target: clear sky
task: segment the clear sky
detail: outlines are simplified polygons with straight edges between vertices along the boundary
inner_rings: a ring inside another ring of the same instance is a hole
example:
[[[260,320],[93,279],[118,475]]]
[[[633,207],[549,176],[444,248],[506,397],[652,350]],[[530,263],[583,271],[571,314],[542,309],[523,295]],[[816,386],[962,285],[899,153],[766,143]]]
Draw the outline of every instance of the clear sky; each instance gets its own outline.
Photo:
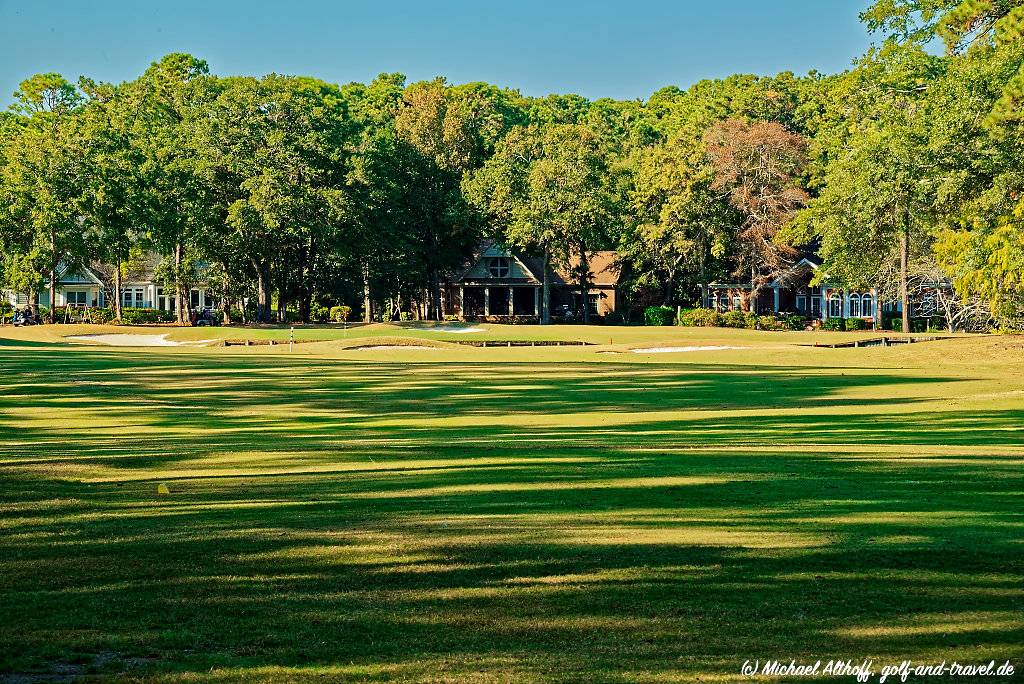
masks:
[[[643,98],[664,85],[687,86],[699,80],[739,73],[770,74],[785,70],[835,72],[843,69],[869,46],[870,38],[856,16],[866,3],[856,0],[382,0],[371,1],[327,0],[0,0],[0,106],[8,105],[19,81],[36,72],[57,71],[73,79],[83,74],[101,80],[118,82],[133,78],[164,53],[183,50],[207,60],[213,72],[222,75],[278,73],[312,75],[332,82],[369,81],[380,72],[400,71],[414,81],[444,74],[453,83],[481,80],[519,89],[527,95],[573,92],[589,97]]]

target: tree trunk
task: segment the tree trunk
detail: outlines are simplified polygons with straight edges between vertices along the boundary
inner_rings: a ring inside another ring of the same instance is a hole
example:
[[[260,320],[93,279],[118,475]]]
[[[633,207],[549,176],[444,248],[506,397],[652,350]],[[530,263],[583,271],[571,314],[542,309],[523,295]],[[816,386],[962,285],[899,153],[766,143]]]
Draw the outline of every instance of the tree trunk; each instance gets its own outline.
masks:
[[[57,274],[58,264],[56,250],[56,241],[54,231],[51,230],[50,235],[51,258],[50,262],[49,297],[49,301],[48,322],[52,324],[56,319],[55,315],[56,299]]]
[[[276,318],[278,323],[283,323],[287,322],[287,306],[289,301],[287,296],[288,288],[288,275],[283,262],[279,262],[278,266],[279,270],[279,275],[277,287],[278,295]]]
[[[550,313],[550,280],[549,276],[550,268],[550,251],[545,245],[542,281],[541,323],[542,324],[550,324],[551,320]]]
[[[440,275],[436,266],[432,269],[431,276],[431,320],[441,321],[443,317],[442,310],[440,279]]]
[[[908,278],[909,276],[909,243],[910,239],[909,230],[909,225],[906,225],[901,235],[900,252],[900,291],[902,311],[902,332],[906,333],[910,333],[910,304]]]
[[[269,265],[265,262],[254,262],[253,263],[257,276],[257,286],[258,290],[257,305],[255,315],[255,319],[257,323],[265,323],[270,321],[270,314],[271,286],[270,280]]]
[[[37,288],[33,287],[28,295],[28,307],[32,313],[34,319],[38,320],[39,316],[39,296]]]
[[[590,313],[588,297],[589,291],[589,268],[586,251],[585,247],[581,245],[579,249],[580,253],[579,276],[579,284],[581,296],[582,320],[584,324],[589,324],[590,320]]]
[[[56,267],[51,265],[49,284],[48,290],[49,294],[49,309],[47,318],[49,323],[55,323],[56,319],[55,306],[56,308]]]
[[[756,313],[756,304],[759,293],[759,285],[757,284],[756,271],[752,266],[751,271],[751,285],[747,300],[747,311],[750,312]]]
[[[708,307],[709,308],[716,308],[708,305],[711,303],[708,301],[706,265],[706,255],[703,248],[700,255],[700,289],[701,295],[700,308]]]
[[[368,262],[364,261],[362,265],[363,289],[363,317],[364,323],[370,323],[372,319],[371,304],[371,294]]]
[[[311,237],[303,252],[303,263],[298,271],[299,277],[298,289],[299,291],[299,316],[301,321],[305,323],[309,323],[311,319],[311,313],[313,289],[311,285],[314,256],[315,244]]]
[[[176,310],[176,318],[179,325],[191,325],[191,302],[190,293],[186,288],[181,275],[183,256],[183,247],[180,242],[175,245],[174,252],[174,283],[175,297],[177,301]]]
[[[118,257],[115,264],[114,277],[114,309],[115,319],[118,324],[122,323],[122,290],[121,261]]]

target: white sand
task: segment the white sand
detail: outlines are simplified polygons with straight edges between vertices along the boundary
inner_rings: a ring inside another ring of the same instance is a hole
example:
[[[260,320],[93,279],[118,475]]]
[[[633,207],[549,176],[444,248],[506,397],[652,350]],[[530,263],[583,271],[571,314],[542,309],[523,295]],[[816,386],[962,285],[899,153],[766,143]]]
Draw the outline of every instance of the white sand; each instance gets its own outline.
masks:
[[[730,350],[743,349],[746,347],[724,346],[683,346],[681,347],[662,347],[635,349],[629,350],[633,353],[666,353],[685,352]]]
[[[112,346],[151,347],[190,346],[202,345],[219,341],[214,339],[178,342],[167,339],[168,334],[98,334],[69,336],[64,339],[85,342],[92,342]]]
[[[348,349],[357,351],[366,350],[436,350],[439,348],[435,347],[416,345],[376,345],[372,346],[365,346],[351,347]]]
[[[178,343],[167,339],[167,334],[156,335],[152,334],[95,334],[91,335],[79,335],[66,337],[67,340],[90,342],[113,346],[178,346]]]

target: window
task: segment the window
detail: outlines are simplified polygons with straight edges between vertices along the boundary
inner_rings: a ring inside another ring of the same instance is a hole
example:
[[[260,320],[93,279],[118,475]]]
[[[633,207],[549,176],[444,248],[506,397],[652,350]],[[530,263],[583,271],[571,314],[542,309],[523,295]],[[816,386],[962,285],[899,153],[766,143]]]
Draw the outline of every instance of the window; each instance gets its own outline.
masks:
[[[718,301],[718,307],[719,311],[724,312],[728,311],[729,307],[729,300],[727,294],[724,293],[719,296]]]
[[[510,270],[510,259],[503,257],[497,257],[489,259],[488,270],[491,276],[495,278],[504,278],[508,277]]]
[[[65,298],[67,305],[72,306],[79,306],[84,307],[87,303],[87,292],[83,291],[70,291],[66,293]]]
[[[144,290],[141,288],[137,288],[133,289],[126,289],[123,294],[123,306],[127,308],[144,308],[144,303],[143,296]]]
[[[842,296],[837,292],[833,292],[829,298],[829,309],[828,313],[830,318],[838,318],[842,317]]]
[[[797,312],[802,313],[807,313],[807,297],[804,295],[797,295],[795,307]]]
[[[865,293],[862,298],[862,308],[861,315],[864,317],[874,317],[874,301],[872,295]]]
[[[861,317],[861,299],[860,295],[855,293],[850,295],[849,300],[849,313],[850,317]]]
[[[591,315],[598,315],[598,303],[600,298],[600,294],[588,294],[587,300],[588,302],[588,308]]]
[[[190,291],[190,305],[193,310],[198,308],[200,303],[200,292],[197,288]]]
[[[819,317],[821,314],[821,300],[820,296],[812,296],[811,301],[811,315],[814,317]]]

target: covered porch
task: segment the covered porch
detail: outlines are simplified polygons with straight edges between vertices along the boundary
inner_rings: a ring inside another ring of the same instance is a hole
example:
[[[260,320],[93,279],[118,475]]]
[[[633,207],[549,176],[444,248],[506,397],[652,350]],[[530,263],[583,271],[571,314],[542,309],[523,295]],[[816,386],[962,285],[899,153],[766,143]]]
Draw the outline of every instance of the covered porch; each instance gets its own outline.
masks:
[[[461,317],[466,319],[497,316],[506,317],[536,317],[540,315],[541,299],[541,285],[505,285],[461,284],[458,289],[458,298]]]

